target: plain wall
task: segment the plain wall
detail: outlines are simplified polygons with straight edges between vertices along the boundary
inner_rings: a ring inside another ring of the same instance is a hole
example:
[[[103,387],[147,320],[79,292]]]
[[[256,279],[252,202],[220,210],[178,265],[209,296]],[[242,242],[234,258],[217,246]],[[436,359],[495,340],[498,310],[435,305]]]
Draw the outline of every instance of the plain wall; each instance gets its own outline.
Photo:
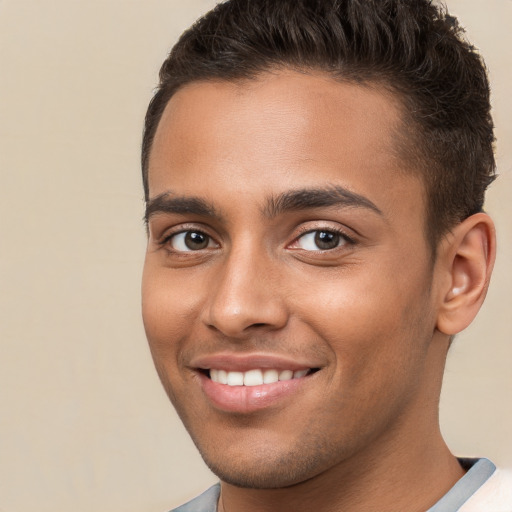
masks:
[[[146,345],[140,315],[140,278],[145,246],[139,154],[143,115],[156,83],[158,67],[181,31],[215,3],[210,0],[0,0],[0,291],[0,511],[9,512],[136,512],[163,512],[199,492],[215,480],[203,464],[160,387]],[[470,37],[486,58],[493,86],[500,177],[488,194],[487,209],[496,220],[499,236],[498,262],[487,301],[475,324],[458,338],[449,355],[441,406],[442,427],[449,444],[458,455],[486,455],[501,465],[512,466],[512,398],[512,290],[512,53],[512,0],[450,0],[448,4],[466,27]]]

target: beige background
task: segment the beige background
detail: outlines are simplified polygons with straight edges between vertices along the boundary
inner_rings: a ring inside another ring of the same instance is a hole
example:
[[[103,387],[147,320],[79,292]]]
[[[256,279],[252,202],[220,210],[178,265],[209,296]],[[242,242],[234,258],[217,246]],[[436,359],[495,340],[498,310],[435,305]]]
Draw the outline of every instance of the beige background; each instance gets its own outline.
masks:
[[[162,59],[179,33],[215,2],[205,0],[0,0],[0,213],[2,220],[0,234],[0,510],[4,512],[64,512],[165,511],[201,490],[215,479],[204,467],[161,390],[145,342],[139,311],[139,285],[145,240],[142,220],[143,205],[138,161],[142,120]],[[487,207],[498,225],[500,246],[495,278],[484,310],[470,330],[459,337],[450,355],[442,403],[442,422],[445,435],[456,454],[489,456],[501,465],[512,466],[511,358],[512,274],[512,65],[511,44],[512,0],[452,0],[447,3],[460,16],[471,37],[486,57],[493,84],[500,178],[490,191]]]

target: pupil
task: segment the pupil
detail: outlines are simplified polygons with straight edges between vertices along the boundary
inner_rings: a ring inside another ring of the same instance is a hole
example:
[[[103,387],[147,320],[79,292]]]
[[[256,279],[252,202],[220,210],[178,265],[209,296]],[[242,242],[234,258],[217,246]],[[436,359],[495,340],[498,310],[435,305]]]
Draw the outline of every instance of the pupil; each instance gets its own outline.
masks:
[[[336,233],[320,231],[315,236],[315,244],[321,249],[327,250],[328,249],[333,249],[339,245],[339,240],[340,236]]]
[[[188,248],[192,250],[197,250],[206,248],[208,245],[208,237],[202,233],[196,232],[188,232],[185,237],[185,243]]]

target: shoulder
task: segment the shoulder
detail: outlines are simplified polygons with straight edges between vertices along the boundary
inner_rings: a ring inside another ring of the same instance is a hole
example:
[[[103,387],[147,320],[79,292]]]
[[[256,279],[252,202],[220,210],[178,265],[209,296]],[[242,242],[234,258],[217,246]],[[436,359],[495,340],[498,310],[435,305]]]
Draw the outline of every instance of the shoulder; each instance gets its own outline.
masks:
[[[512,470],[497,469],[487,480],[468,500],[460,510],[460,512],[512,512]]]
[[[217,512],[217,504],[220,492],[220,484],[216,484],[200,495],[187,503],[171,511],[172,512]]]

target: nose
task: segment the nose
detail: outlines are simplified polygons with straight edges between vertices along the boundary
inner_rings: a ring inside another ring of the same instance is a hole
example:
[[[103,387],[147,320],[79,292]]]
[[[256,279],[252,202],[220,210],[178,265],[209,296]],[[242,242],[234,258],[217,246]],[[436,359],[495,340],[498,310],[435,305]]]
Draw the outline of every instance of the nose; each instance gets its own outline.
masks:
[[[248,249],[241,248],[236,251],[232,251],[215,273],[204,313],[204,321],[209,328],[217,331],[230,338],[243,338],[254,332],[274,331],[282,328],[287,324],[288,314],[277,270],[268,257],[256,254]]]

